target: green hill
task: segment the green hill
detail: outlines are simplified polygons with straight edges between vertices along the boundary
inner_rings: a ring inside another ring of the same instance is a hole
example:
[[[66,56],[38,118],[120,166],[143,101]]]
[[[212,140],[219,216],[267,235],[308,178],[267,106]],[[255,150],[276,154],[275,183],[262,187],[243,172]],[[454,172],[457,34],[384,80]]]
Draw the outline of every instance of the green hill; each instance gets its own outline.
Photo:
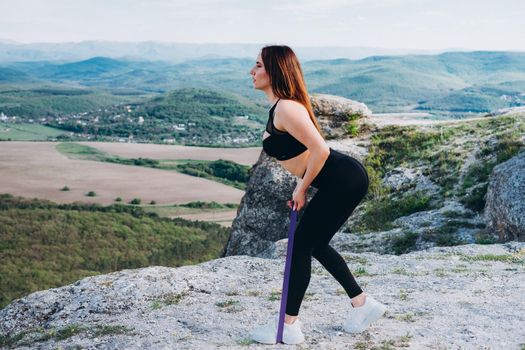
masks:
[[[8,115],[17,115],[23,120],[28,118],[86,113],[91,118],[83,120],[87,125],[67,122],[61,127],[70,131],[91,133],[97,137],[127,137],[131,135],[147,142],[174,139],[183,144],[221,145],[244,137],[243,145],[254,145],[259,138],[266,116],[268,102],[265,95],[253,88],[249,72],[254,62],[253,58],[216,58],[196,59],[176,64],[157,61],[134,61],[95,57],[81,62],[14,62],[0,67],[0,111]],[[474,51],[470,52],[450,52],[437,55],[375,56],[358,60],[342,59],[304,61],[302,66],[310,93],[334,94],[363,102],[375,113],[392,112],[430,111],[433,115],[459,118],[472,113],[481,113],[503,108],[525,105],[525,53],[511,52]],[[132,104],[138,108],[129,117],[148,117],[141,126],[124,119],[110,123],[92,124],[95,117],[106,118],[112,113],[129,116],[121,104]],[[249,115],[250,122],[232,119],[234,115]],[[175,130],[174,124],[186,124],[186,130]],[[189,129],[187,123],[196,123]]]
[[[1,68],[0,66],[0,84],[15,83],[24,83],[36,80],[33,78],[28,74],[22,71],[16,69],[8,68]]]
[[[386,112],[403,111],[403,107],[416,105],[415,109],[430,109],[447,112],[472,110],[484,111],[524,104],[525,100],[519,89],[506,89],[512,98],[502,102],[498,100],[501,96],[490,93],[490,88],[496,84],[512,84],[525,81],[525,54],[508,52],[480,52],[454,52],[435,55],[376,56],[354,61],[350,60],[312,61],[305,63],[305,75],[312,92],[328,93],[339,95],[364,102],[375,112]],[[469,102],[469,107],[461,108],[461,100]],[[476,89],[477,98],[473,97],[468,89]]]
[[[207,89],[193,88],[185,88],[155,97],[141,103],[114,106],[103,111],[95,111],[76,118],[61,122],[55,121],[46,123],[50,126],[78,133],[85,133],[101,137],[128,138],[131,134],[135,140],[147,142],[161,142],[167,139],[174,139],[178,144],[193,145],[215,145],[219,146],[242,145],[258,145],[260,141],[260,134],[267,117],[267,110],[247,99],[230,93]],[[97,123],[92,122],[96,117]]]
[[[102,90],[83,87],[72,87],[54,84],[48,85],[32,84],[16,85],[6,85],[0,86],[0,112],[10,116],[16,116],[23,120],[53,116],[53,117],[95,110],[116,104],[137,100],[137,96],[130,97],[123,95],[116,95]]]
[[[114,75],[129,70],[130,64],[126,62],[105,57],[94,57],[87,60],[63,64],[48,66],[46,70],[39,73],[39,77],[57,80],[81,80],[102,77],[106,74]]]

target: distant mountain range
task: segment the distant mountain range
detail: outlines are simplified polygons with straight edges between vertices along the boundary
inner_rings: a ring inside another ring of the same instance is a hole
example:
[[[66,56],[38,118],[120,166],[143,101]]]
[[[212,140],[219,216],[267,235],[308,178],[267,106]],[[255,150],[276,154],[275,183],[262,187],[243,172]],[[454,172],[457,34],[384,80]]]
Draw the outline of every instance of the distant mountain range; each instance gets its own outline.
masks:
[[[188,60],[199,58],[209,59],[218,58],[246,58],[255,59],[259,51],[265,44],[204,44],[148,41],[140,42],[83,41],[79,42],[47,43],[34,43],[26,44],[0,39],[0,63],[20,61],[39,61],[43,60],[64,62],[84,60],[96,56],[102,56],[121,60],[162,61],[173,63],[178,63]],[[293,48],[301,60],[330,59],[342,58],[357,59],[377,55],[433,54],[449,51],[462,51],[461,49],[431,50],[395,49],[369,47],[314,47],[294,46]]]
[[[366,103],[374,113],[388,112],[430,111],[435,114],[446,114],[457,116],[466,113],[480,113],[502,108],[525,105],[525,53],[477,51],[473,52],[449,52],[436,55],[374,56],[356,60],[347,59],[313,60],[302,62],[303,68],[309,91],[338,95]],[[119,97],[164,94],[180,88],[201,88],[232,93],[264,106],[268,103],[264,94],[253,89],[249,72],[254,63],[254,58],[203,58],[187,60],[177,64],[157,61],[119,60],[107,57],[97,56],[86,60],[70,62],[57,62],[45,61],[5,63],[0,66],[0,111],[9,114],[13,103],[13,95],[27,95],[27,90],[41,90],[42,85],[53,90],[64,87],[71,95],[71,88],[82,89]],[[23,103],[31,103],[29,98]],[[44,97],[40,91],[39,98]]]

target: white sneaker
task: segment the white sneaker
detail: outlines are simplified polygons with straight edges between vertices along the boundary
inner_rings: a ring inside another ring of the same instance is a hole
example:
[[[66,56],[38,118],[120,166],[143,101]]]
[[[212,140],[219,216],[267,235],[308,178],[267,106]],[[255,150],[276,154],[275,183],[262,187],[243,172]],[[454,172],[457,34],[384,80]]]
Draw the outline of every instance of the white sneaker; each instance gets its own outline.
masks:
[[[277,331],[279,318],[279,314],[271,317],[266,324],[257,327],[250,332],[250,337],[254,340],[260,343],[271,344],[276,344],[277,336]],[[301,323],[299,319],[296,319],[292,325],[284,323],[283,330],[283,335],[282,339],[283,343],[288,344],[298,344],[303,342],[305,338],[301,330]]]
[[[385,305],[375,300],[374,298],[367,294],[366,297],[365,302],[362,306],[358,307],[352,307],[349,313],[351,317],[345,321],[344,330],[350,333],[359,333],[363,331],[373,322],[380,318],[384,314],[387,309]]]

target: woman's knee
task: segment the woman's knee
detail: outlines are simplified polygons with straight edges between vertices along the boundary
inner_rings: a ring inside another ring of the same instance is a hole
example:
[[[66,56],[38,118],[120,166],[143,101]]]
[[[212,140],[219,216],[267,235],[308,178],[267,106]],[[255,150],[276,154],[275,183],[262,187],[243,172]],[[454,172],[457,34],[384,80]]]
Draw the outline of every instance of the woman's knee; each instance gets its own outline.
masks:
[[[297,255],[301,255],[312,256],[313,252],[315,248],[313,244],[312,240],[298,240],[293,242],[293,252],[294,256]]]
[[[325,253],[329,251],[329,244],[320,244],[322,245],[318,245],[313,249],[312,254],[312,256],[318,260],[319,260],[318,257],[320,257],[324,255]]]

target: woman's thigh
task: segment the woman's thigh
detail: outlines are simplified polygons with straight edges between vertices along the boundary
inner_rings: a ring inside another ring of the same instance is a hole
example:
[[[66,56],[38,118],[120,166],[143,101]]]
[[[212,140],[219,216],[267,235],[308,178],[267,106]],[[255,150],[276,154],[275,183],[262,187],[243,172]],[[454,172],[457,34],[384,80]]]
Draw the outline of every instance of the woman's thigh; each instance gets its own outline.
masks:
[[[318,190],[311,200],[306,206],[296,229],[294,239],[294,244],[303,249],[308,249],[312,251],[319,247],[327,245],[335,234],[352,213],[361,200],[362,196],[358,195],[354,196],[348,195],[344,192],[340,193],[329,191]]]
[[[294,245],[298,245],[300,249],[308,249],[312,250],[319,246],[327,245],[337,231],[348,218],[366,194],[369,185],[366,170],[360,162],[353,158],[332,149],[329,158],[312,184],[318,190],[309,203],[305,206],[294,237]]]

